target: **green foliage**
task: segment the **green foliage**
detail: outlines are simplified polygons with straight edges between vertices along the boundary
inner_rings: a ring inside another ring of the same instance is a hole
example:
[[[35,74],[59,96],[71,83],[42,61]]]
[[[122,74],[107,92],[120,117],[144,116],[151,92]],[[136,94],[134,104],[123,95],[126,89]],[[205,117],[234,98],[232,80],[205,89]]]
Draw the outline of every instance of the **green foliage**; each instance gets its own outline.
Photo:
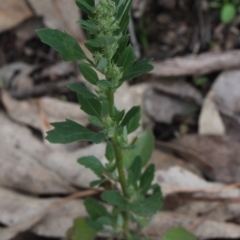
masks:
[[[67,239],[70,240],[80,240],[78,239],[87,240],[94,240],[95,238],[96,233],[95,229],[94,229],[86,223],[86,219],[84,218],[77,218],[74,222],[73,227],[68,230],[67,235]]]
[[[163,235],[162,240],[197,240],[197,239],[194,235],[190,233],[185,229],[181,227],[175,227],[177,228],[173,228],[169,230]]]
[[[89,141],[97,144],[102,142],[106,136],[102,133],[96,133],[89,129],[88,129],[81,125],[71,120],[67,119],[65,122],[61,122],[51,123],[51,125],[55,128],[52,130],[47,132],[47,136],[46,138],[49,142],[54,143],[69,143],[79,141]]]
[[[41,39],[41,41],[47,44],[53,48],[60,53],[63,60],[66,61],[70,61],[83,59],[87,59],[87,58],[83,51],[76,40],[72,37],[66,33],[64,33],[58,30],[50,29],[44,28],[46,29],[40,29],[36,31],[39,36]]]
[[[129,20],[129,13],[132,0],[101,0],[97,1],[91,0],[76,0],[77,6],[89,16],[88,20],[79,20],[78,22],[89,34],[90,38],[85,44],[86,48],[91,52],[93,61],[87,57],[75,39],[66,33],[57,30],[45,29],[36,30],[42,41],[58,51],[64,61],[80,61],[78,65],[80,71],[89,84],[94,85],[94,92],[90,91],[87,87],[79,83],[68,84],[68,88],[76,93],[81,110],[89,115],[88,119],[91,124],[100,127],[100,132],[95,132],[71,120],[63,122],[52,123],[53,129],[47,133],[47,140],[53,143],[69,143],[77,141],[89,141],[97,144],[106,140],[106,147],[105,156],[107,160],[106,164],[94,156],[86,156],[78,159],[77,162],[95,173],[98,178],[90,183],[90,187],[100,186],[106,190],[101,194],[101,199],[106,203],[112,206],[112,212],[108,211],[104,205],[92,198],[86,198],[84,204],[88,213],[88,217],[75,220],[74,225],[68,232],[68,240],[92,240],[98,231],[118,236],[123,236],[128,240],[149,239],[138,237],[138,229],[147,225],[150,220],[162,207],[162,195],[160,187],[152,184],[155,167],[151,164],[143,169],[150,158],[154,147],[154,139],[151,131],[144,131],[130,143],[128,135],[133,132],[139,127],[141,116],[141,106],[133,106],[126,114],[124,110],[120,111],[115,107],[114,94],[124,81],[137,77],[152,70],[151,60],[145,59],[136,62],[133,49],[129,42],[127,31]],[[129,229],[131,220],[139,226],[133,231]],[[104,77],[99,79],[97,72],[103,73]]]
[[[221,21],[224,23],[229,23],[233,21],[236,17],[237,11],[236,12],[236,7],[235,5],[230,3],[227,3],[223,5],[221,9]]]

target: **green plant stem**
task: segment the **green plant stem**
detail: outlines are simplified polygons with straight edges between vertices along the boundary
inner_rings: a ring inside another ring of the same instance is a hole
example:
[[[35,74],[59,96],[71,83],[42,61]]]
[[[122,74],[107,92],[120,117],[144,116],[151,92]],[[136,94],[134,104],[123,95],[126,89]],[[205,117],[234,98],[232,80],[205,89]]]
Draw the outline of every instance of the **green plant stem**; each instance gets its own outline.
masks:
[[[112,139],[111,138],[114,149],[115,155],[117,168],[119,177],[119,181],[122,189],[123,194],[126,199],[128,199],[127,186],[127,182],[124,171],[123,156],[122,149],[121,151],[121,146],[118,141],[117,136],[117,134],[115,133]],[[114,113],[114,90],[111,90],[109,96],[109,114],[113,119]],[[130,215],[128,211],[125,211],[124,214],[124,224],[123,229],[124,227],[124,233],[127,238],[129,231],[129,223]]]

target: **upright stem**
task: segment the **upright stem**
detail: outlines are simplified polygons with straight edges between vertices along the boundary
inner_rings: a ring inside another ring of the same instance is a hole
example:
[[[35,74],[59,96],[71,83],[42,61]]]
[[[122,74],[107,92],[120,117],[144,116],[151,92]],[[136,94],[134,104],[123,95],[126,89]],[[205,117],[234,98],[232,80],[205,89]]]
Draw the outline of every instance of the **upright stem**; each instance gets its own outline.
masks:
[[[115,155],[117,168],[119,177],[119,181],[122,189],[123,194],[125,198],[128,198],[127,187],[127,182],[126,177],[124,171],[123,156],[121,148],[121,146],[118,141],[117,136],[117,134],[115,133],[112,139],[111,138],[114,149]],[[113,117],[114,113],[114,92],[112,89],[109,95],[109,113],[110,117]],[[125,212],[124,213],[124,233],[126,236],[127,238],[129,231],[129,220],[130,216],[128,211],[127,211]]]

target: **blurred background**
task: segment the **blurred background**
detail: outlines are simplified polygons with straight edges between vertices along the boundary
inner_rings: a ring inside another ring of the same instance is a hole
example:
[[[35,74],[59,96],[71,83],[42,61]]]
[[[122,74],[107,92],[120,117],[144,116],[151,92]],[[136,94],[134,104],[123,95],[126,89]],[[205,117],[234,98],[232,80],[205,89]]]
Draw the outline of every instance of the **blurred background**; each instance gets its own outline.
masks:
[[[142,105],[143,113],[142,129],[151,129],[155,137],[155,148],[151,161],[155,163],[157,169],[155,181],[160,183],[165,197],[164,211],[158,215],[147,232],[158,240],[167,229],[176,226],[183,226],[202,240],[240,239],[240,51],[240,0],[133,0],[129,33],[137,58],[153,58],[154,70],[148,74],[132,80],[121,87],[116,96],[118,109],[129,108],[134,105]],[[41,42],[35,33],[36,29],[46,27],[64,30],[76,38],[82,47],[88,36],[75,21],[87,18],[75,5],[74,0],[0,0],[0,236],[0,240],[67,240],[66,233],[75,218],[86,214],[81,197],[96,195],[94,191],[88,191],[89,181],[96,179],[91,172],[76,164],[76,159],[84,155],[93,154],[104,161],[105,144],[92,145],[87,142],[64,145],[52,145],[44,140],[45,132],[51,129],[50,123],[68,118],[92,128],[88,123],[86,114],[80,111],[76,96],[66,88],[67,83],[78,82],[87,85],[76,64],[71,62],[63,62],[55,51]]]

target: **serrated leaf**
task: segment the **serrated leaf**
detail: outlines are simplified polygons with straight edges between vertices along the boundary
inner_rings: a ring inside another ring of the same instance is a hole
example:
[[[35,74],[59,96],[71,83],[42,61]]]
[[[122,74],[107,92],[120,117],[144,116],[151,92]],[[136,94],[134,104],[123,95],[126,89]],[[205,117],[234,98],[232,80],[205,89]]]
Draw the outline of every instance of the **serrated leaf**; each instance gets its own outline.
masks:
[[[75,92],[80,95],[81,95],[85,98],[96,98],[98,97],[91,92],[85,87],[79,83],[69,83],[67,86],[69,89]]]
[[[115,158],[115,154],[112,142],[110,141],[108,141],[107,144],[106,148],[105,157],[106,157],[108,161],[112,162]]]
[[[139,179],[141,175],[142,164],[141,159],[138,155],[138,158],[137,156],[128,170],[128,181],[129,185],[137,186],[137,182]]]
[[[85,240],[93,240],[95,239],[96,231],[91,227],[87,224],[85,218],[76,218],[78,219],[74,220],[74,224],[73,227],[68,230],[67,235],[68,240],[80,240],[78,239]]]
[[[121,56],[120,56],[118,61],[118,65],[123,68],[123,72],[126,73],[131,69],[135,61],[135,56],[134,51],[131,45],[129,45],[124,51]]]
[[[139,106],[135,106],[131,108],[125,116],[121,123],[121,126],[126,126],[127,128],[128,134],[132,133],[134,131],[139,127],[139,123],[141,116],[141,107]]]
[[[147,163],[151,156],[154,148],[154,137],[151,131],[147,130],[146,130],[139,134],[138,138],[135,143],[135,148],[128,150],[124,156],[124,164],[125,168],[129,168],[133,161],[137,156],[140,156],[141,157],[143,166]]]
[[[236,11],[236,7],[232,4],[230,3],[226,3],[222,6],[221,11],[221,21],[224,23],[229,23],[233,21],[236,17],[237,13]]]
[[[193,234],[189,232],[185,229],[181,227],[175,227],[177,228],[173,228],[169,230],[165,233],[163,235],[162,240],[197,240],[197,237],[193,235]]]
[[[71,120],[67,119],[65,122],[61,122],[51,123],[51,125],[55,128],[52,130],[47,132],[47,136],[46,138],[49,142],[54,143],[70,143],[78,141],[89,141],[97,144],[101,142],[105,139],[105,135],[102,133],[96,133],[91,130],[86,128],[83,126]]]
[[[107,210],[105,206],[99,203],[99,202],[92,198],[87,198],[84,200],[84,204],[87,211],[89,215],[93,220],[97,220],[97,219],[102,217],[105,216],[110,216],[110,215]]]
[[[97,176],[101,178],[103,173],[105,170],[105,169],[101,162],[100,161],[100,160],[93,156],[87,156],[80,158],[76,161],[80,164],[86,167],[87,168],[91,169]]]
[[[66,33],[64,33],[58,30],[54,29],[43,28],[43,29],[36,30],[36,31],[40,38],[42,42],[50,46],[54,49],[59,52],[61,56],[64,61],[70,61],[83,59],[87,59],[87,58],[83,51],[76,40],[73,37]]]
[[[146,59],[142,59],[136,63],[135,64],[128,73],[125,74],[120,80],[120,82],[126,81],[127,80],[132,79],[148,72],[153,70],[154,67],[153,66],[150,62],[151,60]]]
[[[81,95],[79,94],[77,95],[80,105],[81,105],[81,109],[88,114],[92,116],[97,116],[95,117],[101,118],[101,104],[100,100],[99,100],[95,98],[85,98]]]
[[[150,187],[154,178],[155,169],[155,165],[154,164],[150,164],[145,170],[142,175],[140,179],[140,190],[141,194],[145,195]]]
[[[107,67],[107,63],[108,63],[106,58],[102,58],[99,62],[97,66],[97,70],[98,70],[103,73],[105,73],[106,67]]]
[[[94,125],[102,128],[103,127],[103,123],[102,122],[98,117],[94,116],[90,116],[88,119],[90,123]]]
[[[88,2],[91,4],[89,5],[86,0],[76,0],[76,4],[78,7],[89,15],[92,16],[93,12],[92,0],[88,0]]]
[[[135,214],[139,216],[146,217],[151,217],[155,214],[161,209],[162,205],[162,196],[161,192],[157,191],[155,191],[150,197],[144,198],[139,199],[129,204],[129,209]]]
[[[92,84],[96,85],[99,80],[97,74],[89,65],[85,63],[81,63],[80,65],[79,63],[79,67],[80,71],[86,80]]]
[[[108,190],[110,191],[105,191],[101,196],[102,200],[103,200],[112,205],[118,206],[120,207],[124,207],[125,205],[125,200],[121,194],[115,190]]]

